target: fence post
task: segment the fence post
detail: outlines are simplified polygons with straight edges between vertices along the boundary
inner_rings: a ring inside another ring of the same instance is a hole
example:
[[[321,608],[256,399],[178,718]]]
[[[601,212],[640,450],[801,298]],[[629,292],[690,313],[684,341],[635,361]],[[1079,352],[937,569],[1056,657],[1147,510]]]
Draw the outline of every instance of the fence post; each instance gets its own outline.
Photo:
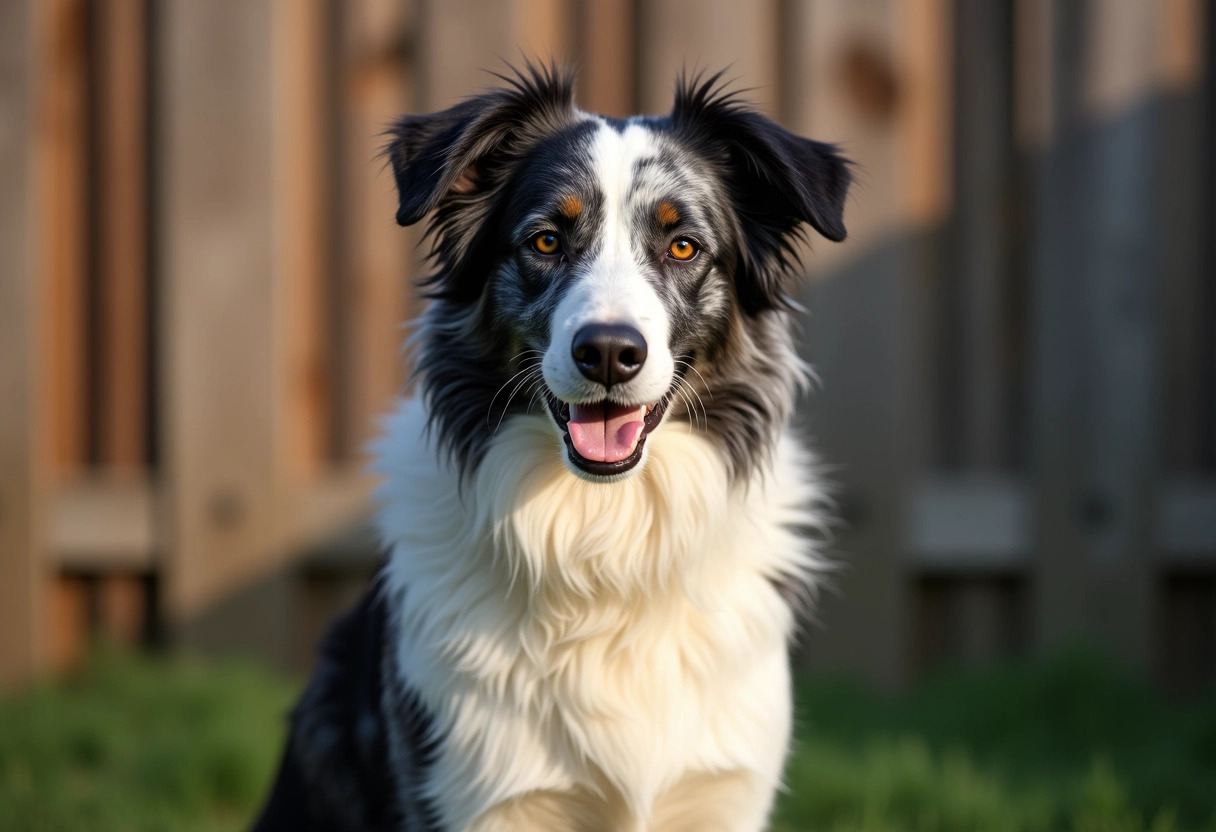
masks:
[[[44,392],[39,383],[40,289],[31,242],[34,236],[33,160],[35,80],[39,41],[34,37],[34,3],[23,0],[0,0],[0,111],[6,114],[0,129],[0,277],[0,535],[0,690],[27,680],[44,666],[44,600],[50,573],[43,559],[42,485],[38,463],[42,447],[40,409]]]

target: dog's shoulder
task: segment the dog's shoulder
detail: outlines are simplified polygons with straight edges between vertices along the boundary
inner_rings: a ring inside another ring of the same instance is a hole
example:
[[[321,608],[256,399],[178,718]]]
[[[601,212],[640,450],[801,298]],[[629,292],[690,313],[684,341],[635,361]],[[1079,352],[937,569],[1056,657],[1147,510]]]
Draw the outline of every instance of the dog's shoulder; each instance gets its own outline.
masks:
[[[392,768],[384,714],[384,675],[385,635],[388,613],[375,583],[356,606],[332,625],[321,645],[314,674],[291,715],[290,737],[277,781],[256,830],[387,830],[397,828],[400,811]]]

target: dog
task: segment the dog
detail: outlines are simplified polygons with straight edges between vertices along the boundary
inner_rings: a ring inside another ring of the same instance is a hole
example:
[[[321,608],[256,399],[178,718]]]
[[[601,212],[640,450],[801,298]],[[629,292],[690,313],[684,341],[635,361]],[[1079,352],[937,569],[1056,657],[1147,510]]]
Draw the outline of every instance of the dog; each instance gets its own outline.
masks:
[[[500,77],[504,84],[436,114],[404,116],[391,130],[387,155],[399,193],[398,224],[428,219],[434,272],[424,283],[429,302],[413,339],[420,394],[389,414],[374,449],[381,485],[376,519],[387,557],[368,595],[326,637],[316,672],[292,715],[287,751],[256,830],[447,832],[761,830],[767,825],[790,742],[792,702],[788,651],[802,598],[811,598],[827,563],[805,532],[826,523],[824,491],[789,424],[793,402],[808,376],[792,336],[798,242],[808,226],[833,242],[845,239],[843,212],[852,169],[835,146],[798,137],[752,109],[713,75],[680,78],[670,115],[619,120],[582,112],[573,104],[573,76],[555,68],[530,66]]]

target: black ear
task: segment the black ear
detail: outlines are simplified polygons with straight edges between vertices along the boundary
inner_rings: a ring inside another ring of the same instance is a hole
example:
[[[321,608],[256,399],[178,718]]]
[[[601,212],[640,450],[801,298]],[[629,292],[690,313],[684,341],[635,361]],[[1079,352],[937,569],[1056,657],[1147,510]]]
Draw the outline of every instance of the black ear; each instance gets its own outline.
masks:
[[[573,75],[554,68],[529,65],[512,75],[499,75],[506,86],[472,97],[440,113],[404,116],[389,129],[391,140],[385,151],[391,165],[399,195],[397,222],[404,226],[415,224],[434,211],[431,233],[435,236],[432,254],[439,262],[440,272],[432,282],[440,284],[458,279],[451,274],[469,254],[493,207],[495,197],[509,180],[514,164],[528,147],[573,121]],[[439,286],[438,294],[448,294],[451,287]]]
[[[719,73],[706,79],[682,79],[677,86],[672,124],[685,141],[697,146],[719,168],[738,218],[742,237],[736,281],[741,303],[749,313],[790,305],[787,283],[801,224],[805,222],[830,241],[842,241],[847,236],[842,212],[852,178],[849,161],[841,156],[836,146],[799,137],[752,109],[736,95],[722,90]]]

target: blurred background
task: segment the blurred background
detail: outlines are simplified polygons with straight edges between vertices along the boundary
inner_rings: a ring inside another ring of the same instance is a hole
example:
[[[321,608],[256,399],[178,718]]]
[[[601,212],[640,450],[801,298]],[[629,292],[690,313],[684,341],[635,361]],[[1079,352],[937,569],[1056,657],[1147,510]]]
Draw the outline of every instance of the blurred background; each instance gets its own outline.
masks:
[[[860,166],[842,246],[816,240],[806,259],[804,348],[821,381],[797,417],[835,484],[845,525],[832,550],[844,564],[798,648],[807,731],[779,828],[906,829],[1216,829],[1216,14],[1207,0],[72,0],[0,0],[0,828],[94,828],[113,811],[118,828],[240,828],[266,783],[288,705],[327,621],[361,592],[380,555],[369,529],[364,444],[407,375],[400,324],[417,313],[418,231],[397,228],[392,180],[378,156],[384,126],[400,112],[438,110],[494,83],[488,72],[530,58],[578,65],[580,106],[611,115],[665,112],[681,68],[724,69],[763,111],[800,134],[839,143]],[[216,736],[214,754],[174,733],[184,724]],[[135,719],[146,742],[115,728]]]

